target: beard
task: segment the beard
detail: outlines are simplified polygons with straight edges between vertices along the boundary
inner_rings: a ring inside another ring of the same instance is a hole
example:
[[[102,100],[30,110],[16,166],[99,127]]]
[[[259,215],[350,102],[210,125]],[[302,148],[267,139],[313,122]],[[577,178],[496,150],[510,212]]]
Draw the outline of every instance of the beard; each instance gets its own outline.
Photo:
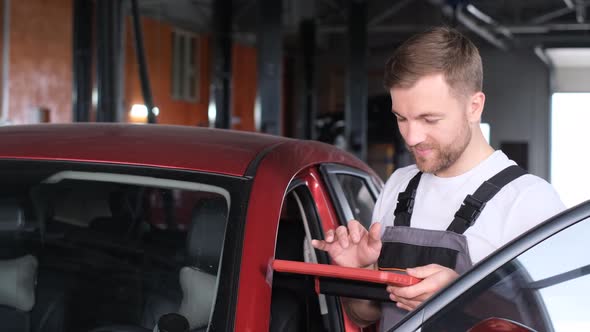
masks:
[[[427,141],[411,147],[407,146],[419,170],[425,173],[430,173],[434,174],[448,169],[459,159],[467,147],[471,139],[472,135],[469,125],[466,122],[457,136],[450,144],[442,146],[435,142],[429,142]],[[417,154],[415,150],[416,148],[423,149],[431,149],[432,152],[430,156],[424,157]]]

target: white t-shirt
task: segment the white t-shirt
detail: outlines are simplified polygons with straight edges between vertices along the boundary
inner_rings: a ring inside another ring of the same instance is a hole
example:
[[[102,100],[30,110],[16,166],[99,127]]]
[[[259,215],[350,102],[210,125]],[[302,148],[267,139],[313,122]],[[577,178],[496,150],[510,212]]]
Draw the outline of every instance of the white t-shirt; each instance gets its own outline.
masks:
[[[507,184],[488,202],[474,225],[467,229],[465,233],[472,262],[477,262],[520,234],[565,209],[564,205],[555,190],[548,182],[534,175],[526,174]],[[411,221],[411,227],[436,230],[446,230],[452,221],[467,194],[473,194],[482,183],[507,167],[516,164],[500,151],[495,151],[491,156],[469,171],[459,176],[445,178],[426,173],[422,175],[417,191]],[[392,226],[399,192],[405,190],[411,178],[419,171],[414,164],[395,171],[388,180],[376,203],[373,215],[373,222],[382,222],[384,231],[385,226]]]

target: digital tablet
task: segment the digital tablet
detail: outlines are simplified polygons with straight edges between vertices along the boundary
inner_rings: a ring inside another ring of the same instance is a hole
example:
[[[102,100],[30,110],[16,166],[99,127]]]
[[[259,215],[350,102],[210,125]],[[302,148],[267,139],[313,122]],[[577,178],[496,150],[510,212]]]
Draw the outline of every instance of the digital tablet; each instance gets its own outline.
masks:
[[[344,267],[333,265],[309,263],[295,261],[281,260],[276,259],[272,263],[273,271],[280,272],[309,275],[311,276],[341,279],[381,284],[387,284],[399,286],[408,286],[413,285],[421,281],[421,279],[407,275],[404,270],[394,270],[382,271],[357,268]]]

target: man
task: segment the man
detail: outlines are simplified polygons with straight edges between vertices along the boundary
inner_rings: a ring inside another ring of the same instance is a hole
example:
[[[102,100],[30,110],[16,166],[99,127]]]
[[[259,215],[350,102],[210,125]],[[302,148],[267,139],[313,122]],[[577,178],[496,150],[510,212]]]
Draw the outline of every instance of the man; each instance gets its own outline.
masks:
[[[415,165],[399,169],[393,173],[377,201],[373,216],[374,223],[367,232],[356,220],[327,233],[324,241],[313,240],[312,244],[315,248],[327,251],[335,265],[385,270],[393,268],[407,269],[407,274],[423,279],[419,284],[407,287],[387,286],[392,302],[380,304],[370,301],[355,299],[343,299],[347,313],[358,326],[366,326],[381,319],[381,329],[390,328],[408,311],[412,310],[483,258],[520,234],[564,209],[564,205],[551,185],[536,176],[526,174],[500,151],[495,151],[486,141],[480,129],[480,122],[485,100],[482,90],[483,71],[479,52],[472,42],[455,30],[447,28],[435,28],[411,38],[398,48],[386,65],[385,82],[392,98],[392,111],[396,117],[402,135],[415,160]]]

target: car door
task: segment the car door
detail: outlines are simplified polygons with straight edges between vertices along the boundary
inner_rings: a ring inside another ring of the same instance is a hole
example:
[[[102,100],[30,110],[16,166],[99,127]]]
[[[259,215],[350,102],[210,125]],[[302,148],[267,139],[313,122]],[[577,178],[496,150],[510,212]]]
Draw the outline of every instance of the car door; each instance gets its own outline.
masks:
[[[586,314],[590,309],[590,263],[588,234],[590,234],[590,200],[550,219],[541,225],[528,232],[479,264],[472,270],[440,293],[395,327],[391,331],[490,331],[577,331],[590,330],[590,317]]]
[[[299,173],[291,183],[284,199],[279,225],[275,250],[275,259],[279,259],[312,263],[329,264],[327,253],[311,248],[311,239],[323,239],[325,230],[332,229],[342,224],[330,195],[317,167],[311,167]],[[270,331],[277,331],[361,331],[349,319],[341,306],[339,298],[335,296],[318,295],[313,291],[314,287],[309,278],[302,276],[283,276],[277,273],[273,278],[273,287],[271,305],[271,314]],[[369,204],[374,205],[374,192],[365,183],[370,176],[351,169],[338,168],[346,175],[354,173],[355,179],[359,178],[364,187],[351,185],[350,188],[356,188],[357,192],[349,191],[352,198],[355,194],[363,199],[370,199]],[[307,308],[303,314],[301,307]],[[362,208],[367,208],[367,203],[362,202],[366,205]]]
[[[317,192],[312,193],[312,188],[317,188],[313,169],[307,169],[296,177],[291,183],[285,196],[281,210],[275,249],[275,259],[325,264],[329,263],[327,255],[323,252],[316,251],[311,246],[311,239],[323,238],[322,218],[326,218],[325,211],[326,206],[324,202],[317,203],[316,199],[321,199]],[[343,315],[338,298],[331,296],[318,295],[313,292],[313,285],[308,277],[277,274],[273,276],[272,287],[270,331],[347,331],[344,326]]]

